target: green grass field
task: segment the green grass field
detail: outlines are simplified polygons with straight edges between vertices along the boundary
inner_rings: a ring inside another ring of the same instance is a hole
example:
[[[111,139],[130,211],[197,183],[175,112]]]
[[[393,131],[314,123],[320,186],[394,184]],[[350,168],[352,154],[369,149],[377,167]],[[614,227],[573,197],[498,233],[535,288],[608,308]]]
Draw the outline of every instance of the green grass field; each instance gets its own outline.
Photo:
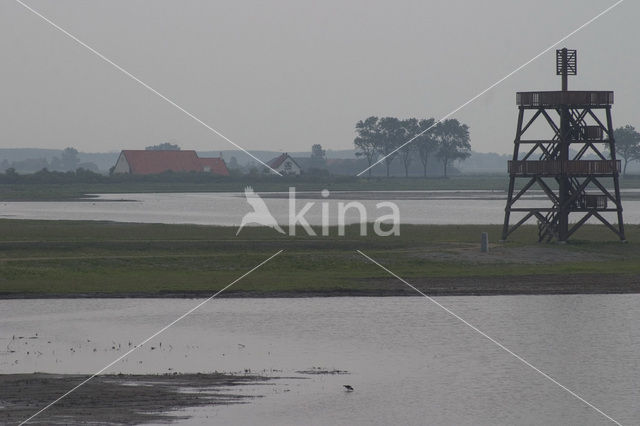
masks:
[[[229,289],[235,292],[250,292],[254,294],[291,293],[390,292],[388,275],[355,251],[361,250],[403,277],[409,279],[512,277],[538,275],[607,274],[613,276],[640,274],[640,226],[627,227],[628,243],[622,244],[603,226],[586,226],[576,234],[576,239],[568,244],[537,244],[535,226],[525,226],[506,243],[498,243],[500,226],[403,226],[399,237],[358,236],[356,227],[348,228],[346,237],[339,237],[333,228],[330,237],[284,236],[268,228],[245,228],[237,238],[235,228],[188,225],[133,224],[104,222],[36,221],[0,219],[0,294],[118,294],[211,293],[223,287],[279,250],[285,252]],[[489,232],[492,244],[489,254],[479,252],[480,233]]]

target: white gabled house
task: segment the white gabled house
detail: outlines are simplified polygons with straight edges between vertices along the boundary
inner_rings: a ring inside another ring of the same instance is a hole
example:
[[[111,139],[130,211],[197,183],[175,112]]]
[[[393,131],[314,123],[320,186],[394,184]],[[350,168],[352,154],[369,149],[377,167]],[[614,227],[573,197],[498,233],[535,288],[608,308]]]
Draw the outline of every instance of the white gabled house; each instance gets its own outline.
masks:
[[[287,153],[283,153],[283,154],[267,162],[268,166],[284,175],[301,175],[302,169],[298,163]]]

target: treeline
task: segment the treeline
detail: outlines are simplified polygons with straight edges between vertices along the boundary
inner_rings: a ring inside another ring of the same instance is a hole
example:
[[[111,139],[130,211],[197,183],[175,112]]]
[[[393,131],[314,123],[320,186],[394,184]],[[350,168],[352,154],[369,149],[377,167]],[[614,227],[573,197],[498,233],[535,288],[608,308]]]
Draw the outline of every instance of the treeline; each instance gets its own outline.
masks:
[[[378,161],[384,162],[387,178],[390,174],[390,167],[395,159],[399,158],[408,178],[410,165],[417,160],[422,164],[424,177],[427,177],[427,167],[432,156],[436,157],[443,165],[443,174],[447,178],[447,168],[455,161],[467,159],[471,154],[469,127],[455,119],[447,119],[436,124],[433,118],[423,119],[411,118],[402,120],[394,117],[386,117],[380,118],[372,116],[364,120],[358,121],[355,128],[357,135],[354,141],[357,157],[365,159],[370,167]],[[367,171],[371,177],[371,168]],[[412,139],[411,143],[405,143]]]
[[[3,173],[0,173],[0,184],[56,184],[79,183],[106,183],[147,182],[170,182],[201,183],[222,181],[231,179],[230,177],[198,172],[178,172],[168,171],[161,173],[148,175],[120,174],[106,175],[81,168],[74,171],[61,172],[44,169],[34,173],[24,174],[17,173],[14,169],[10,168]]]
[[[97,172],[99,171],[98,166],[90,162],[81,162],[78,151],[74,148],[68,147],[61,152],[60,156],[55,156],[49,159],[45,158],[27,158],[23,160],[10,162],[4,158],[0,163],[0,170],[14,169],[23,172],[33,172],[44,169],[62,172],[74,171],[80,168]]]
[[[34,173],[23,174],[17,173],[14,169],[10,168],[0,175],[0,184],[59,184],[92,183],[103,184],[126,183],[197,183],[236,182],[245,182],[249,179],[255,178],[261,181],[277,181],[285,179],[295,182],[313,182],[317,180],[317,176],[310,175],[290,176],[283,177],[273,174],[267,175],[257,174],[223,176],[199,172],[175,172],[169,171],[158,174],[146,175],[122,174],[105,175],[81,168],[74,171],[62,172],[44,169]],[[357,181],[356,176],[331,176],[327,182],[339,183]]]

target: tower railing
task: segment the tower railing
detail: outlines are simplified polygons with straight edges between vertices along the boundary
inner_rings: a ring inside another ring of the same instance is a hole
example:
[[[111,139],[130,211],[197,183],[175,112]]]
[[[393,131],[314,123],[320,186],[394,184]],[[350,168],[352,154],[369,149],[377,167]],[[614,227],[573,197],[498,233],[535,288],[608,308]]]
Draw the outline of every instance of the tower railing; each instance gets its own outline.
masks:
[[[536,160],[516,161],[510,160],[508,163],[508,173],[512,175],[518,175],[522,176],[533,175],[551,176],[563,174],[572,175],[610,175],[614,173],[620,173],[621,169],[621,160],[572,160],[568,161],[554,160]]]
[[[557,106],[559,105],[576,106],[601,106],[612,105],[614,102],[614,91],[537,91],[533,92],[516,92],[516,103],[518,106],[529,107]]]

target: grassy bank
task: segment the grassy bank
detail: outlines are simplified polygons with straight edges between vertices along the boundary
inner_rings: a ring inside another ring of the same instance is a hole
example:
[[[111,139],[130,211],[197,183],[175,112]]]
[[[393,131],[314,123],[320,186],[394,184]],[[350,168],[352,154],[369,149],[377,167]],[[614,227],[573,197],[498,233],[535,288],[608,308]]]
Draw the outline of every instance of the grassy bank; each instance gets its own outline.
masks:
[[[413,178],[409,179],[399,178],[384,179],[380,178],[369,179],[350,177],[322,178],[266,176],[262,177],[247,177],[238,178],[218,179],[205,182],[163,181],[117,181],[106,183],[71,183],[37,184],[21,183],[0,185],[0,200],[6,201],[49,200],[65,200],[81,198],[87,194],[104,193],[203,192],[240,192],[247,186],[251,186],[257,191],[287,191],[292,185],[299,191],[319,191],[325,188],[332,190],[439,190],[477,189],[500,190],[506,189],[508,182],[505,177],[497,176],[469,177],[457,177],[449,179],[432,178],[426,179]]]
[[[358,236],[356,227],[348,228],[346,237],[338,237],[334,228],[330,237],[284,236],[265,228],[245,228],[237,238],[235,228],[187,225],[133,224],[95,222],[0,220],[0,293],[5,297],[16,295],[125,295],[210,294],[223,287],[280,249],[286,251],[227,291],[229,295],[401,294],[407,291],[406,287],[358,254],[360,249],[401,276],[439,294],[476,293],[492,294],[527,291],[527,284],[552,280],[559,282],[558,292],[576,292],[560,288],[568,280],[557,277],[579,277],[577,284],[602,283],[603,292],[625,290],[625,283],[640,282],[640,238],[640,226],[629,226],[627,232],[630,243],[622,244],[603,226],[585,226],[570,244],[536,244],[535,226],[524,227],[506,244],[498,243],[500,226],[403,226],[399,237]],[[482,231],[490,232],[492,247],[488,254],[479,252],[479,238]],[[520,281],[520,291],[509,291],[509,284]],[[499,286],[495,290],[480,289],[486,285]]]
[[[249,176],[211,179],[207,181],[188,181],[197,177],[187,176],[182,178],[187,180],[173,180],[169,177],[160,175],[152,178],[133,177],[127,178],[120,177],[108,182],[78,183],[22,183],[0,184],[0,201],[30,201],[71,200],[84,197],[88,194],[105,193],[228,192],[240,192],[247,186],[252,186],[254,190],[262,192],[287,191],[289,187],[296,187],[297,191],[319,191],[326,188],[333,191],[444,190],[485,190],[506,191],[508,186],[508,176],[482,175],[474,176],[466,175],[447,178],[361,178],[344,176],[340,177],[287,177],[271,176],[253,177]],[[640,176],[629,176],[621,181],[621,188],[626,189],[640,188]],[[516,183],[521,186],[525,180],[521,180]]]

